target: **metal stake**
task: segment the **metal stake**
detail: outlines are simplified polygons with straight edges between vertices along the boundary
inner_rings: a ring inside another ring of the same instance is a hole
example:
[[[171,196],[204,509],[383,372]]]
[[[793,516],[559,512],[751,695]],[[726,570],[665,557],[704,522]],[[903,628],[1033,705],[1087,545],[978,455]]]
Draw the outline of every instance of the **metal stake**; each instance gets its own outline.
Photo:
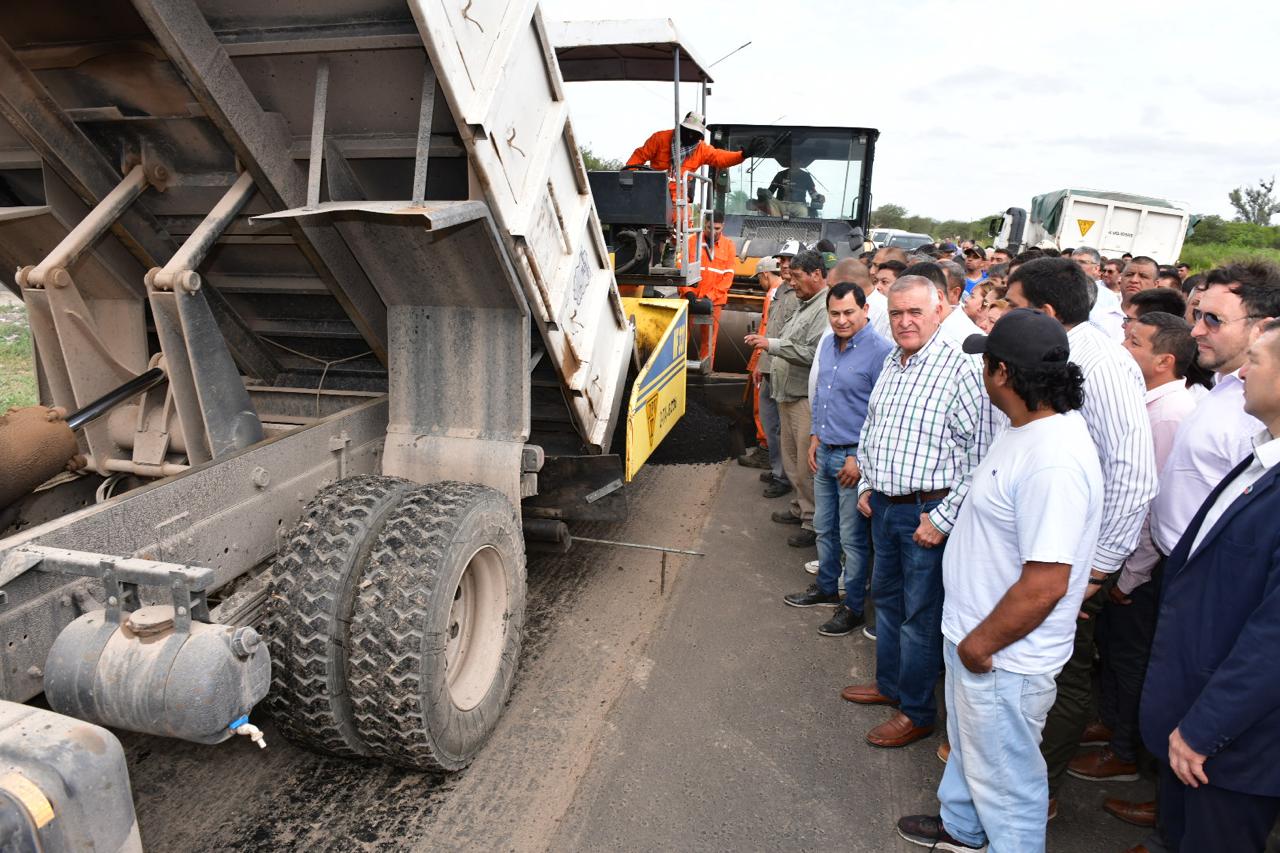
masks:
[[[646,544],[625,542],[613,540],[591,538],[574,535],[573,539],[577,541],[631,548],[692,556],[706,556],[701,552]]]

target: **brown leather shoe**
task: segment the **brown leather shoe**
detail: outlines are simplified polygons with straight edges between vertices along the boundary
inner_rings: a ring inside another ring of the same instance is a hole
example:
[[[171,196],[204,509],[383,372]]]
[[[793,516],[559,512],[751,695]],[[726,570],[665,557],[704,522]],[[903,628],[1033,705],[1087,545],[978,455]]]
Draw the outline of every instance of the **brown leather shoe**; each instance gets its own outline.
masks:
[[[1136,781],[1140,778],[1136,763],[1125,761],[1119,757],[1107,747],[1082,752],[1070,760],[1067,771],[1071,776],[1087,781],[1102,782]]]
[[[1140,827],[1154,827],[1156,822],[1156,801],[1136,802],[1115,798],[1110,798],[1105,800],[1102,806],[1104,811],[1122,821]]]
[[[939,760],[945,764],[948,762],[951,750],[949,742],[945,741],[939,745],[936,754]]]
[[[900,748],[933,734],[934,725],[922,726],[917,726],[903,713],[897,712],[891,719],[872,729],[866,736],[867,742],[874,746],[882,748]]]
[[[859,704],[874,705],[898,705],[898,701],[882,695],[874,683],[865,685],[852,685],[845,688],[841,691],[841,698],[847,701]]]
[[[1088,725],[1082,734],[1079,745],[1084,746],[1105,746],[1110,742],[1113,736],[1112,730],[1099,720],[1095,720]]]

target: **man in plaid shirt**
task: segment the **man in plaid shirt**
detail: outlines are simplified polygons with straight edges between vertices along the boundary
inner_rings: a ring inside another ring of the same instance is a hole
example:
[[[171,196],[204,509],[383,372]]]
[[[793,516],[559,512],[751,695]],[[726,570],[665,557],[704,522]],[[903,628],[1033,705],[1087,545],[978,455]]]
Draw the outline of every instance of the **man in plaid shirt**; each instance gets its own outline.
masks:
[[[933,283],[920,276],[902,276],[888,289],[890,324],[895,345],[871,396],[858,450],[861,475],[859,509],[871,519],[876,562],[871,587],[876,610],[877,663],[875,684],[849,686],[841,694],[848,702],[899,706],[893,718],[869,731],[867,741],[876,747],[901,747],[932,734],[936,717],[935,686],[942,669],[941,621],[943,594],[941,570],[943,547],[968,487],[968,476],[990,443],[993,418],[978,362],[938,333],[944,305]]]

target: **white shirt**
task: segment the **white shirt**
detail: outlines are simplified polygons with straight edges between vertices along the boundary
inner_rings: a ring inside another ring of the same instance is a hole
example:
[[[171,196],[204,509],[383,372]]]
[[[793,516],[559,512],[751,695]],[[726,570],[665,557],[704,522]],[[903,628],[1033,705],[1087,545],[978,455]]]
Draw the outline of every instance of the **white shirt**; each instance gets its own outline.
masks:
[[[1146,396],[1146,409],[1151,426],[1157,472],[1163,471],[1181,421],[1195,409],[1199,398],[1182,379],[1177,379],[1148,390]],[[1125,561],[1117,585],[1126,596],[1149,580],[1160,556],[1152,540],[1150,529],[1150,512],[1141,529],[1137,550]]]
[[[887,305],[887,297],[875,288],[867,296],[867,305],[868,319],[874,329],[887,340],[892,341],[891,331]]]
[[[994,667],[1023,675],[1056,673],[1070,658],[1074,644],[1077,614],[1085,591],[1102,520],[1103,488],[1102,469],[1086,423],[1078,412],[1038,419],[1024,426],[1005,429],[973,472],[971,485],[943,555],[944,610],[941,629],[945,637],[958,644],[986,618],[1021,575],[1026,562],[1071,564],[1068,590],[1040,626],[993,656]]]
[[[1264,429],[1252,438],[1253,451],[1251,464],[1246,470],[1237,475],[1219,495],[1203,520],[1197,533],[1189,553],[1195,553],[1208,535],[1234,501],[1250,491],[1252,486],[1271,468],[1280,462],[1280,439],[1274,439],[1268,430]]]
[[[1137,547],[1141,527],[1158,486],[1151,432],[1145,408],[1145,382],[1135,361],[1127,351],[1090,323],[1081,323],[1068,330],[1070,360],[1079,366],[1084,377],[1084,404],[1080,412],[1087,424],[1105,474],[1103,522],[1094,567],[1103,572],[1116,572]]]
[[[944,338],[951,340],[957,347],[961,347],[966,339],[973,334],[985,334],[959,306],[953,306],[949,314],[940,324],[938,334]]]
[[[1243,383],[1237,372],[1218,376],[1215,386],[1179,426],[1170,455],[1161,473],[1159,493],[1152,504],[1151,523],[1153,543],[1167,556],[1175,547],[1204,501],[1221,480],[1252,451],[1251,438],[1263,428],[1262,423],[1244,411]]]
[[[1090,323],[1097,327],[1118,343],[1122,343],[1124,339],[1124,326],[1125,316],[1123,312],[1120,297],[1112,291],[1102,281],[1095,281],[1097,297],[1089,316]]]

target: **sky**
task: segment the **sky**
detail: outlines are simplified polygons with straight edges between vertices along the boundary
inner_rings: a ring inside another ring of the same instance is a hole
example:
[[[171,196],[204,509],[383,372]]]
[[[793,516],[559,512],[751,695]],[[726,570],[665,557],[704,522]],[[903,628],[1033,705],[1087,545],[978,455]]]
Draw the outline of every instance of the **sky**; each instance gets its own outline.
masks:
[[[1119,0],[1043,4],[997,0],[980,4],[931,0],[882,0],[878,4],[761,0],[711,4],[650,0],[642,8],[597,0],[541,0],[544,19],[669,17],[698,57],[711,64],[747,41],[751,45],[715,65],[707,122],[802,124],[875,127],[881,130],[873,173],[873,207],[890,202],[938,219],[976,220],[1014,206],[1027,207],[1033,195],[1068,187],[1130,192],[1186,202],[1194,213],[1235,216],[1226,196],[1232,188],[1280,173],[1280,3],[1227,1],[1210,2]],[[668,83],[579,83],[566,87],[577,140],[600,156],[624,159],[654,130],[672,125],[672,86]],[[692,102],[696,86],[682,91],[682,104]]]

